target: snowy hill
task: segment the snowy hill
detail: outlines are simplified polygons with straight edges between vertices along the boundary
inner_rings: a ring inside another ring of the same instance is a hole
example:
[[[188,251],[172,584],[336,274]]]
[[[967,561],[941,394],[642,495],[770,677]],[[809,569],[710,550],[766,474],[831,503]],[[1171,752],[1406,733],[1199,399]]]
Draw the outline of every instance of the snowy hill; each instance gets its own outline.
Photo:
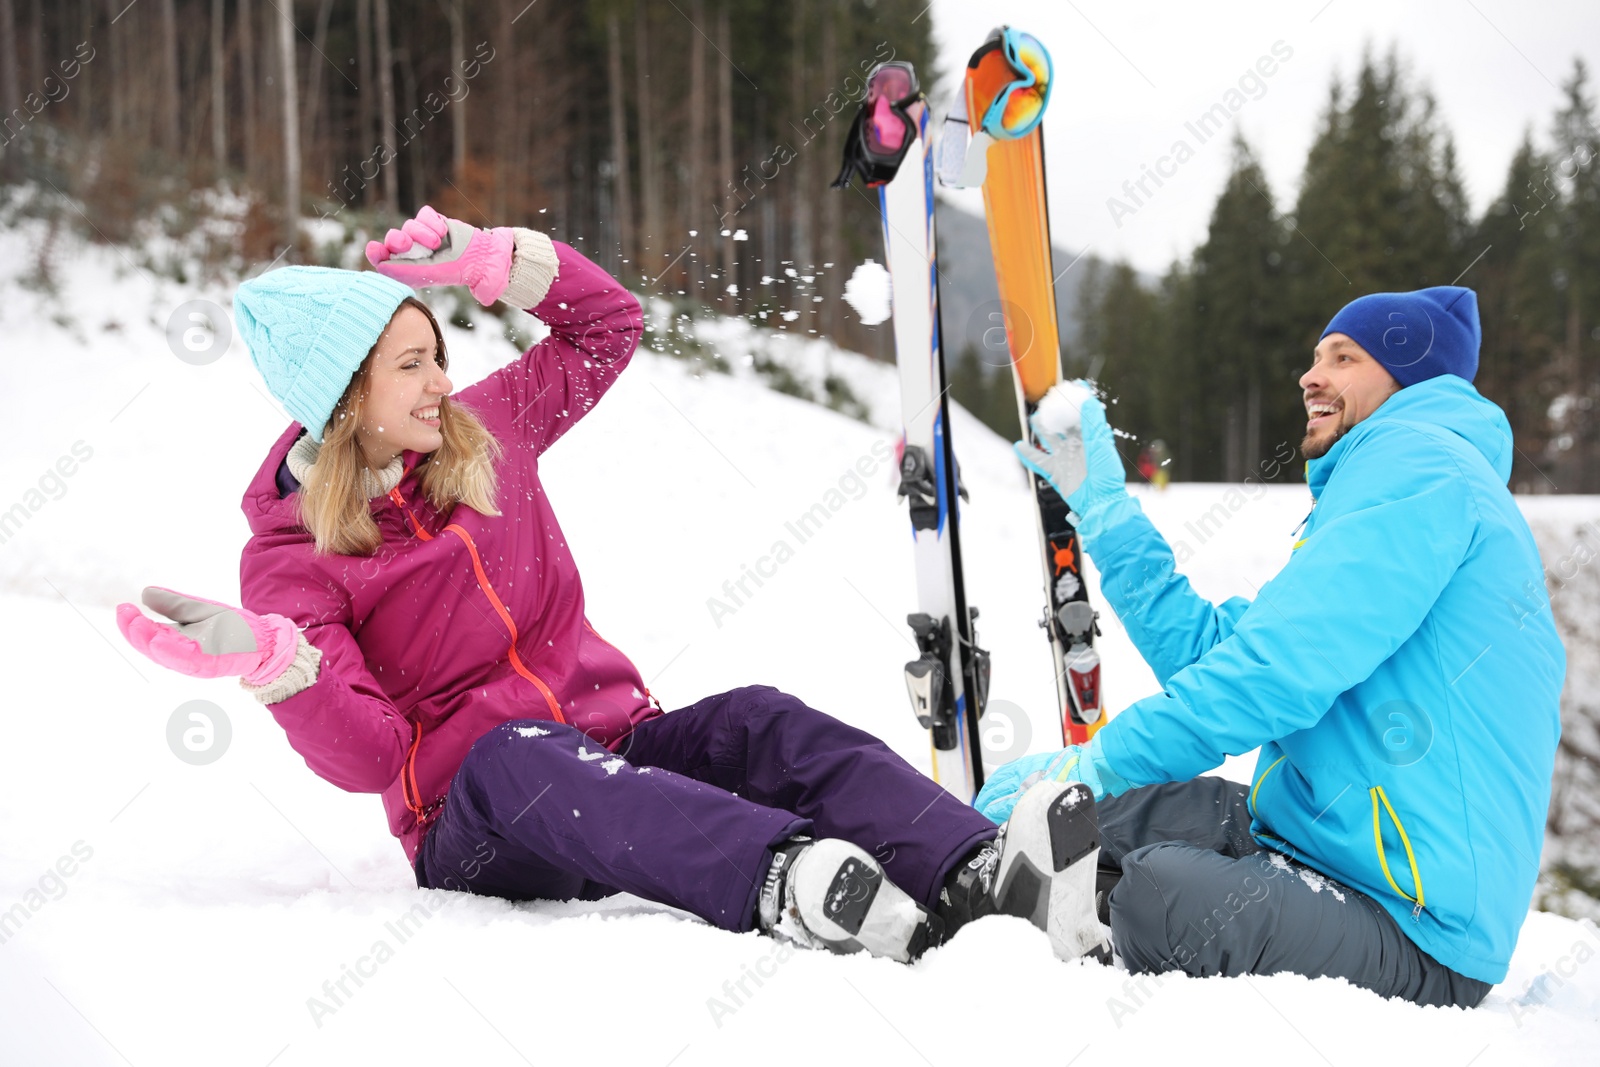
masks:
[[[198,366],[175,357],[165,334],[172,312],[189,299],[229,306],[230,288],[180,285],[145,273],[124,250],[61,242],[59,298],[24,287],[40,233],[26,226],[0,231],[0,331],[13,428],[0,493],[0,638],[12,683],[0,724],[0,1064],[349,1064],[421,1062],[671,1065],[768,1063],[1101,1064],[1240,1062],[1242,1038],[1294,1062],[1566,1063],[1591,1061],[1600,1032],[1600,928],[1545,913],[1530,914],[1509,979],[1476,1012],[1415,1008],[1331,980],[1140,978],[1093,964],[1059,964],[1041,933],[1016,918],[985,919],[915,966],[799,952],[627,896],[598,903],[520,904],[417,889],[375,797],[345,794],[311,774],[267,713],[231,681],[194,681],[159,669],[121,641],[112,608],[148,583],[236,602],[244,487],[288,419],[266,393],[237,337],[219,360]],[[784,355],[817,381],[822,358],[872,410],[867,423],[776,392],[742,366],[751,328],[730,322],[714,343],[735,374],[697,373],[689,362],[643,350],[604,401],[545,457],[543,475],[586,580],[590,619],[632,658],[669,709],[741,684],[769,683],[881,736],[919,767],[929,760],[900,680],[914,586],[892,463],[894,382],[887,368],[798,339]],[[972,500],[964,533],[981,640],[994,653],[994,710],[1014,719],[1011,753],[1050,748],[1051,683],[1024,483],[1007,444],[958,410],[954,430]],[[1248,595],[1280,567],[1309,500],[1303,488],[1273,487],[1229,503],[1225,486],[1178,486],[1145,502],[1156,524],[1194,552],[1187,571],[1203,596]],[[187,700],[213,701],[231,728],[220,759],[191,766],[168,746],[169,720]],[[1117,709],[1157,688],[1114,618],[1102,611],[1107,702]],[[491,329],[446,327],[458,389],[516,355]],[[782,540],[794,556],[733,604],[726,589]],[[1595,520],[1600,500],[1540,501],[1561,522]],[[821,502],[831,518],[802,543],[786,524]],[[1254,761],[1245,756],[1219,770],[1243,781]]]

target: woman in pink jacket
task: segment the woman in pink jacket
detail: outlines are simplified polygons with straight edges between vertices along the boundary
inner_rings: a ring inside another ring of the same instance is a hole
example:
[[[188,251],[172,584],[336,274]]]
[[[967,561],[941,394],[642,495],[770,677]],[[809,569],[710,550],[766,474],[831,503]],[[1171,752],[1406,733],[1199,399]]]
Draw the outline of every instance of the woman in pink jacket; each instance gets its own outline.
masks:
[[[175,623],[159,623],[123,603],[117,621],[127,639],[157,662],[200,678],[233,675],[268,708],[313,771],[346,791],[378,793],[420,885],[519,899],[595,899],[621,890],[684,909],[732,932],[756,928],[809,946],[911,959],[973,918],[999,909],[1047,922],[1063,840],[1093,841],[1092,809],[1061,783],[1032,791],[1005,833],[912,768],[876,739],[768,686],[742,687],[663,714],[631,661],[588,622],[578,570],[539,477],[538,457],[599,400],[628,363],[642,330],[639,301],[580,253],[531,229],[477,229],[427,209],[367,249],[377,273],[285,266],[240,285],[234,301],[239,329],[270,389],[296,418],[270,449],[242,499],[252,535],[241,557],[242,608],[149,586],[142,600]],[[505,299],[549,325],[550,337],[472,387],[454,393],[438,322],[408,286],[465,284],[483,305]],[[1051,934],[1063,956],[1099,946],[1100,927],[1066,930],[1059,917]]]

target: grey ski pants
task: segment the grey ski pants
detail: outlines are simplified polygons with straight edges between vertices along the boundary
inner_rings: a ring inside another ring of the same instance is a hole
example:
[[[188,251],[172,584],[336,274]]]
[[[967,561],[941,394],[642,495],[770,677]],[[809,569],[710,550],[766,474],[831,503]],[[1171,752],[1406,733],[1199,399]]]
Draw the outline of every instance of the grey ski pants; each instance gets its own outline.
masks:
[[[1375,900],[1275,851],[1264,849],[1251,837],[1246,786],[1212,776],[1190,781],[1137,788],[1096,804],[1101,836],[1100,886],[1110,885],[1109,916],[1115,950],[1132,973],[1182,971],[1194,976],[1295,973],[1311,977],[1336,976],[1386,997],[1400,997],[1424,1005],[1476,1007],[1492,987],[1451,970],[1421,950]]]

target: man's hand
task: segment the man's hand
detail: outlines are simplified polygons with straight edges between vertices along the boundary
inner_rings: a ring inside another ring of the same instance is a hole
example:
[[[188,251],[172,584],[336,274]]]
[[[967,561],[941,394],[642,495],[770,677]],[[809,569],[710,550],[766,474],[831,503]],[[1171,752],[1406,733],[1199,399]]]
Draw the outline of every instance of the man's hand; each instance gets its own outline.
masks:
[[[988,777],[973,805],[984,816],[997,823],[1005,822],[1024,793],[1034,785],[1046,780],[1082,782],[1090,788],[1097,802],[1109,795],[1118,795],[1131,785],[1108,766],[1092,740],[1088,745],[1067,747],[1058,751],[1028,755],[1005,764]]]
[[[1127,498],[1124,467],[1105,415],[1104,406],[1082,379],[1057,384],[1044,396],[1029,423],[1042,449],[1021,441],[1014,443],[1014,450],[1023,464],[1050,484],[1082,521],[1091,521],[1117,499]]]

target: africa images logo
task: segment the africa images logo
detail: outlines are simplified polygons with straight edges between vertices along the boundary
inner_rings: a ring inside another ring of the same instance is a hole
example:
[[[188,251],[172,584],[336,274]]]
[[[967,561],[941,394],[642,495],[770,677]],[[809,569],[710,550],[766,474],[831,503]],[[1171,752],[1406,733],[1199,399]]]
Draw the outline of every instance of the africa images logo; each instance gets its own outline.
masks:
[[[1407,700],[1392,700],[1374,707],[1368,714],[1368,722],[1373,734],[1380,757],[1386,762],[1397,767],[1409,766],[1422,760],[1431,747],[1435,735],[1431,718],[1423,709]]]
[[[1392,353],[1406,348],[1413,341],[1409,335],[1409,325],[1403,312],[1395,311],[1387,316],[1390,321],[1399,320],[1398,324],[1387,327],[1382,336],[1382,344],[1386,353]],[[1428,324],[1428,340],[1421,353],[1408,362],[1388,361],[1388,365],[1393,368],[1410,367],[1420,362],[1431,352],[1436,336],[1436,329],[1430,314],[1424,308],[1422,312]],[[1391,335],[1397,335],[1392,341]]]

